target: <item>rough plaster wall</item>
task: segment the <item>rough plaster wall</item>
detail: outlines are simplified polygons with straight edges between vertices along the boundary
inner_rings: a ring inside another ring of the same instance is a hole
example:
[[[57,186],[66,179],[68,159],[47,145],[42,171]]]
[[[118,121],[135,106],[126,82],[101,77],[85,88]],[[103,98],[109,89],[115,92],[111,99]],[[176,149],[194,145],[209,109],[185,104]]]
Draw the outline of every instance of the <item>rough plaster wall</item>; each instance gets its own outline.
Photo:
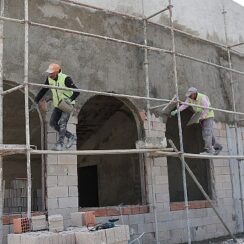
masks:
[[[241,21],[244,17],[244,8],[231,0],[207,0],[203,1],[199,0],[191,0],[179,1],[173,0],[172,3],[174,7],[173,12],[174,23],[177,28],[197,35],[204,38],[215,41],[225,42],[224,22],[222,13],[223,5],[228,14],[226,16],[228,33],[230,43],[237,43],[244,40],[244,28]],[[107,9],[139,16],[143,16],[143,5],[145,15],[148,16],[164,8],[168,5],[168,0],[160,0],[146,1],[148,0],[124,1],[117,0],[115,1],[105,0],[101,1],[93,0],[75,0],[78,2],[89,4]],[[168,13],[166,12],[153,18],[153,22],[165,24],[168,24]]]
[[[97,165],[98,173],[98,192],[99,206],[106,206],[119,205],[120,203],[127,204],[137,204],[141,203],[141,194],[139,160],[139,155],[105,155],[103,156],[92,156],[86,157],[78,156],[78,167],[82,167],[92,165]],[[90,137],[78,150],[96,149],[94,150],[105,149],[122,149],[135,148],[135,142],[138,138],[136,125],[132,115],[128,116],[128,112],[118,111],[102,125],[99,130]]]

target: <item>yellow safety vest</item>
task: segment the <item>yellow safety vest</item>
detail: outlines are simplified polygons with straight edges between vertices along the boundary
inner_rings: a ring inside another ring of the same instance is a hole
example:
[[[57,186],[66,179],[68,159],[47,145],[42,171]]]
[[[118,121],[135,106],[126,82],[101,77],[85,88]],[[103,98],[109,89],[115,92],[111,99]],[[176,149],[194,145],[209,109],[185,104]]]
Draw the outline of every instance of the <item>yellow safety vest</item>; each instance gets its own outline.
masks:
[[[54,107],[58,107],[59,102],[65,98],[70,98],[72,96],[73,92],[73,91],[64,90],[56,89],[51,89],[53,98],[53,103]],[[66,87],[65,82],[65,78],[68,76],[60,72],[58,75],[58,77],[57,81],[54,80],[49,77],[48,78],[49,85],[62,87]],[[75,101],[72,101],[72,104],[75,104]]]
[[[211,104],[208,97],[205,95],[201,93],[198,93],[197,98],[197,100],[192,100],[194,99],[189,98],[189,103],[202,106],[202,102],[203,98],[207,98],[208,103],[208,107],[211,107]],[[207,117],[205,119],[209,118],[214,117],[214,112],[213,110],[209,110],[207,114]],[[204,109],[200,107],[196,107],[194,106],[192,107],[195,112],[203,112]]]

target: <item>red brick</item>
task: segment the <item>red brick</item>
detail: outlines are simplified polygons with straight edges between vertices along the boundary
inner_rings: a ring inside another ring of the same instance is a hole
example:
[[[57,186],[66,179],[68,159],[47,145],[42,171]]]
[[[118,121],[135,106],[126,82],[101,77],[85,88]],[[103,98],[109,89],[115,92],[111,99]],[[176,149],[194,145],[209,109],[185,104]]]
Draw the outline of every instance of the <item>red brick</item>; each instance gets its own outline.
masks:
[[[83,217],[83,221],[84,225],[89,226],[94,226],[96,223],[96,219],[94,211],[87,211],[89,212],[85,212]]]
[[[98,217],[102,217],[107,216],[107,208],[99,208],[95,210],[95,216]]]
[[[120,215],[120,211],[113,208],[107,208],[107,216],[119,216]]]
[[[25,232],[29,232],[31,230],[31,226],[30,221],[28,218],[16,218],[14,219],[13,220],[13,230],[15,234],[20,234]]]
[[[149,207],[147,206],[139,206],[140,210],[140,214],[149,213]]]
[[[123,207],[122,212],[123,210],[123,215],[131,215],[132,214],[131,209],[131,207]]]
[[[132,205],[131,210],[132,215],[140,214],[140,206],[133,206]]]

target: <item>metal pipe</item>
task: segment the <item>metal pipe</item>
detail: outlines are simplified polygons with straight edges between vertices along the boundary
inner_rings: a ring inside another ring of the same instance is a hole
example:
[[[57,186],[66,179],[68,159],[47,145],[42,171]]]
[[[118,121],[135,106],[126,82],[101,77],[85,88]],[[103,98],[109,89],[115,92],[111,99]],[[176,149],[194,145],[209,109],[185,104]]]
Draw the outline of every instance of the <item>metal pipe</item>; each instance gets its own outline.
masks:
[[[0,244],[4,243],[3,242],[3,220],[2,215],[3,217],[4,200],[4,196],[3,177],[3,159],[1,155],[0,156],[0,195],[1,199],[0,200],[1,204],[0,209]],[[4,21],[0,21],[0,93],[4,92],[3,91],[3,29]],[[3,96],[0,96],[0,144],[4,143],[3,142],[3,113],[4,115],[3,106]],[[3,16],[4,14],[4,0],[1,0],[1,3],[0,16]]]
[[[244,44],[244,42],[242,42],[237,44],[231,45],[229,45],[228,48],[231,48],[239,46]]]
[[[2,92],[1,93],[2,96],[6,95],[18,90],[23,88],[25,86],[23,85],[19,85],[15,87],[14,87]]]
[[[156,16],[161,13],[165,12],[165,11],[169,10],[169,9],[168,5],[167,7],[149,16],[144,19],[147,20],[148,20]]]
[[[25,20],[21,19],[10,18],[8,17],[0,16],[0,20],[13,22],[16,23],[24,24],[25,22]]]
[[[171,30],[171,38],[172,42],[173,60],[174,80],[174,81],[176,96],[177,101],[179,100],[178,78],[177,71],[176,55],[175,52],[176,48],[174,32],[173,27],[173,23],[172,2],[173,1],[169,0],[169,15]],[[184,199],[186,216],[187,226],[188,240],[188,244],[191,244],[191,239],[190,224],[189,213],[188,198],[187,187],[186,176],[184,160],[184,154],[181,154],[180,156],[182,164],[182,175],[183,179]],[[180,108],[180,104],[181,103],[177,102],[177,111],[179,135],[180,145],[180,149],[183,153],[184,152],[183,139],[182,127],[181,120],[181,116],[179,106]]]
[[[99,91],[83,89],[66,88],[61,88],[57,86],[53,86],[42,84],[33,83],[29,83],[30,86],[44,87],[54,89],[68,90],[82,92],[89,93],[97,95],[102,95],[115,97],[126,98],[131,98],[141,100],[147,100],[163,102],[170,102],[171,100],[169,99],[153,98],[145,96],[138,96],[123,94],[108,92]]]
[[[29,13],[28,0],[25,0],[24,5],[25,3],[25,29],[24,54],[24,82],[25,88],[24,86],[25,94],[25,112],[26,132],[26,147],[30,148],[30,130],[29,109],[29,91],[28,80],[29,56]],[[31,156],[30,151],[31,150],[27,149],[26,155],[27,161],[27,187],[28,185],[27,194],[27,217],[31,219],[31,192],[32,188],[31,177]]]
[[[155,106],[148,108],[151,110],[163,107],[167,106],[169,104],[160,104],[162,105]]]
[[[147,116],[148,128],[148,132],[149,138],[151,135],[151,122],[150,103],[150,99],[149,101],[150,94],[150,90],[149,71],[148,50],[146,48],[144,51],[144,61],[145,81],[146,93],[147,101],[146,99],[147,109]],[[153,180],[153,166],[154,158],[150,159],[151,177],[152,190],[153,210],[155,222],[155,235],[156,243],[159,244],[158,228],[157,209],[155,196]],[[143,22],[144,32],[144,45],[146,46],[148,45],[147,40],[147,22],[146,18]]]
[[[184,164],[186,169],[193,180],[196,184],[198,188],[204,196],[209,203],[212,208],[219,219],[229,234],[233,239],[236,243],[236,239],[228,227],[225,223],[223,219],[220,214],[219,214],[217,209],[212,202],[208,195],[205,191],[202,186],[199,182],[194,174],[188,165],[185,160],[183,160],[183,164]],[[178,150],[174,144],[172,140],[168,140],[173,149],[174,148],[176,152],[180,152]],[[182,158],[181,159],[182,161]]]
[[[30,153],[34,155],[35,154],[42,154],[61,155],[104,155],[131,154],[150,153],[160,151],[165,153],[165,155],[171,156],[178,155],[171,149],[167,148],[163,149],[159,149],[155,148],[156,149],[120,149],[100,150],[66,150],[62,151],[46,150],[30,150]]]

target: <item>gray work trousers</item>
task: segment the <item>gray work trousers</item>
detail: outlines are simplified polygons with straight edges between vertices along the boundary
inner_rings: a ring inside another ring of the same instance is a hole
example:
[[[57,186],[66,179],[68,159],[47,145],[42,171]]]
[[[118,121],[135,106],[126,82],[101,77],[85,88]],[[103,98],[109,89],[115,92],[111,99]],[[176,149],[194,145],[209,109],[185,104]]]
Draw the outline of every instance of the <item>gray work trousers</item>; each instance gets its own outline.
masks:
[[[202,127],[202,134],[204,142],[204,148],[208,150],[212,150],[212,147],[216,150],[220,148],[221,146],[216,140],[213,133],[213,128],[214,118],[208,118],[206,119],[205,119],[200,122]]]
[[[70,117],[70,113],[68,113],[64,112],[57,108],[54,108],[54,109],[51,116],[50,121],[50,126],[55,129],[55,130],[59,132],[59,136],[58,143],[64,144],[64,139],[65,137],[69,138],[73,135],[71,132],[67,131],[67,124]]]

